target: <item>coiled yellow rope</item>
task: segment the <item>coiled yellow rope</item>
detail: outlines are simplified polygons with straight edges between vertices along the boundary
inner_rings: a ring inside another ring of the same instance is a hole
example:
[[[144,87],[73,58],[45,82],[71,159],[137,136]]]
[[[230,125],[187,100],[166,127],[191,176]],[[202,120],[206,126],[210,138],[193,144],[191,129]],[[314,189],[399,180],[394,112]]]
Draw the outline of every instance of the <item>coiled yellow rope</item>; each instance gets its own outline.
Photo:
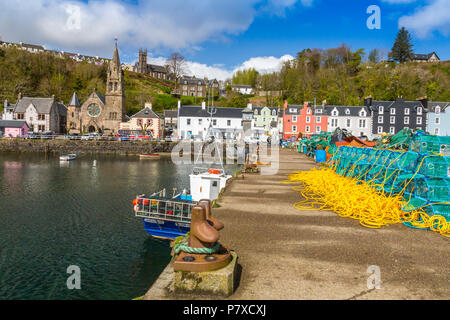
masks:
[[[292,173],[287,181],[283,181],[283,183],[300,183],[300,185],[294,186],[293,189],[300,192],[304,200],[294,204],[294,207],[300,210],[332,210],[342,217],[346,217],[359,220],[362,225],[369,228],[379,228],[386,225],[407,222],[413,227],[422,228],[428,228],[450,238],[450,223],[442,216],[435,215],[430,217],[422,208],[408,212],[402,210],[403,206],[407,203],[401,195],[392,195],[376,189],[366,182],[351,178],[341,176],[334,172],[332,168],[323,168],[317,169],[315,168],[309,171],[297,171]]]

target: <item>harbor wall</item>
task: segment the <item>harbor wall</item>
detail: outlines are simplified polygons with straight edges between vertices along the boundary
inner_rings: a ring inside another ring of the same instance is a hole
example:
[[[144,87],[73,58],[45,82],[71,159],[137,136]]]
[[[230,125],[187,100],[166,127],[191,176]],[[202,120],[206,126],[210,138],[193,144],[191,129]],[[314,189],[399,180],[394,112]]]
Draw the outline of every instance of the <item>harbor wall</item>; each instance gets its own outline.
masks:
[[[90,141],[68,140],[38,140],[0,139],[0,152],[47,153],[57,153],[61,154],[74,153],[88,153],[132,155],[146,153],[170,153],[176,144],[172,142],[137,141]]]

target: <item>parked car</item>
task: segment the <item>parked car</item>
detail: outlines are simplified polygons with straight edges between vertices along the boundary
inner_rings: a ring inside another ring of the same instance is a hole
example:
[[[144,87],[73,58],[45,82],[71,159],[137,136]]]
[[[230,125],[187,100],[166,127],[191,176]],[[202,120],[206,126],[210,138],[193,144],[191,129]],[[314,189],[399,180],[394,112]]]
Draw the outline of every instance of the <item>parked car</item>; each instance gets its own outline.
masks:
[[[39,133],[35,132],[28,132],[28,134],[23,137],[26,139],[40,139],[41,137],[41,135]]]
[[[78,140],[80,139],[80,135],[77,133],[70,133],[69,135],[69,139],[72,140]]]
[[[41,139],[52,139],[54,134],[54,132],[50,131],[45,131],[47,132],[43,132],[41,136]]]
[[[83,135],[82,135],[80,139],[83,140],[91,140],[91,136],[89,134],[85,134]]]

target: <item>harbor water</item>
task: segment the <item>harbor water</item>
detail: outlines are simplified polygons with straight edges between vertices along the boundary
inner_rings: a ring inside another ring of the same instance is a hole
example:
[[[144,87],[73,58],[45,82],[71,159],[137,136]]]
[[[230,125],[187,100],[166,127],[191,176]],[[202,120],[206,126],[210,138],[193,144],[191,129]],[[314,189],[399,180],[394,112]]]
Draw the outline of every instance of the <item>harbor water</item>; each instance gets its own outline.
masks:
[[[0,299],[131,299],[143,295],[160,274],[170,260],[170,247],[168,241],[152,239],[144,230],[142,220],[133,216],[132,201],[137,194],[150,193],[167,187],[168,194],[172,194],[172,187],[189,188],[189,175],[192,169],[190,165],[175,166],[170,159],[152,160],[141,160],[137,157],[103,156],[83,156],[72,162],[60,162],[58,157],[41,154],[0,154]],[[72,274],[66,273],[69,266],[79,266],[81,289],[68,290],[67,281]],[[237,170],[238,166],[228,166],[227,170],[230,174]]]

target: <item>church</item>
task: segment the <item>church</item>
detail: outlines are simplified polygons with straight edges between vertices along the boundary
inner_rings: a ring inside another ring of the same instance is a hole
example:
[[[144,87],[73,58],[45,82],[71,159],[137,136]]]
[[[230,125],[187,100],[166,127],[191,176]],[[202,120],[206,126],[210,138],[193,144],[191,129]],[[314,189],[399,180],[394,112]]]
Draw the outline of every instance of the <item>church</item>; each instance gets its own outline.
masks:
[[[125,121],[126,112],[124,88],[124,74],[121,65],[116,41],[113,58],[109,64],[107,73],[106,94],[107,95],[103,96],[94,91],[81,106],[77,95],[75,92],[68,106],[67,117],[67,121],[69,133],[77,133],[82,134],[96,132],[106,135],[113,135],[118,133],[120,123]]]

